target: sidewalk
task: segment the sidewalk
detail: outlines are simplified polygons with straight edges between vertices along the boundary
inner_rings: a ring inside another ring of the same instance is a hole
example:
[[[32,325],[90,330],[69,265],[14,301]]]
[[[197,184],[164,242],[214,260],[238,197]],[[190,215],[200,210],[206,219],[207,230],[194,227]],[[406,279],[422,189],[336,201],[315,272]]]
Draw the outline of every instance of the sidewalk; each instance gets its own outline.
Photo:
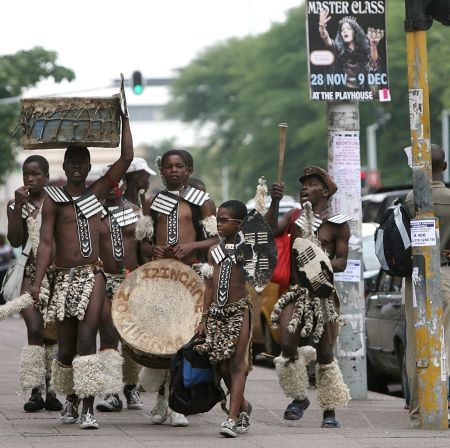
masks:
[[[410,429],[407,413],[403,408],[404,403],[402,399],[369,392],[369,400],[351,402],[349,407],[338,411],[337,416],[342,425],[342,429],[320,429],[321,413],[317,403],[315,391],[311,390],[311,405],[300,422],[289,423],[281,418],[288,401],[283,395],[277,383],[273,369],[256,366],[248,379],[246,394],[254,409],[249,433],[238,437],[237,442],[221,438],[217,430],[226,417],[218,406],[207,414],[189,417],[190,426],[186,428],[173,428],[167,425],[155,426],[149,424],[148,413],[155,401],[155,394],[143,393],[144,411],[130,411],[108,414],[96,412],[101,429],[88,431],[79,429],[78,425],[62,425],[58,420],[58,413],[41,412],[30,414],[23,411],[24,398],[19,388],[17,371],[19,364],[21,347],[25,344],[25,326],[21,319],[16,317],[0,322],[0,372],[1,376],[0,391],[0,448],[59,448],[63,447],[128,448],[160,447],[165,448],[179,447],[184,448],[220,448],[225,446],[256,447],[298,448],[303,447],[351,448],[412,447],[420,443],[429,448],[449,447],[449,431],[430,431]]]

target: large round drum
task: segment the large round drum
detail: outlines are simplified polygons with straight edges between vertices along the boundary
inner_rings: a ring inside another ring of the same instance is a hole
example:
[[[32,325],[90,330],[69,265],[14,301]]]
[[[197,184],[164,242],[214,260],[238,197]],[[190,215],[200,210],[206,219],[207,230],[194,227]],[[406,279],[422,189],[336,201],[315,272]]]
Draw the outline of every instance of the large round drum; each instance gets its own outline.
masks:
[[[127,351],[133,359],[143,366],[154,368],[168,368],[170,364],[170,358],[186,343],[191,339],[200,320],[203,306],[204,284],[200,278],[191,268],[176,260],[165,259],[153,261],[138,268],[126,277],[114,297],[112,304],[112,317],[123,344],[123,349]]]
[[[72,145],[98,147],[118,147],[120,140],[120,103],[119,94],[111,97],[76,97],[72,98],[66,97],[58,97],[21,99],[21,114],[20,121],[23,133],[23,149],[42,149],[63,148]]]

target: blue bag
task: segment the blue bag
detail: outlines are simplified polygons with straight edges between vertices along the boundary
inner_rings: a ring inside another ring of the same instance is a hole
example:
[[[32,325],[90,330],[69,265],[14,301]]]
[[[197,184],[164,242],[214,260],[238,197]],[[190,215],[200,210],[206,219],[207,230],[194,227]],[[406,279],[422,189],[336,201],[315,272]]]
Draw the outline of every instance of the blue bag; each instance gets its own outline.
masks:
[[[202,384],[213,383],[215,379],[214,374],[213,368],[209,367],[203,368],[193,367],[189,360],[185,359],[183,361],[183,381],[184,387],[189,388],[198,385]]]

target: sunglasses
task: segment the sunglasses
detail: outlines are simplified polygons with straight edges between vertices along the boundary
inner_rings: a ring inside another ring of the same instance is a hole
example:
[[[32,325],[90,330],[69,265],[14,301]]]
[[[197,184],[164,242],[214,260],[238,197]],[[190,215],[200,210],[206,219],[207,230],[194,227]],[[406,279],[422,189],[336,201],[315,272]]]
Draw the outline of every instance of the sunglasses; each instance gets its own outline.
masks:
[[[242,220],[233,218],[225,217],[218,217],[217,220],[218,223],[221,223],[226,224],[230,222],[231,221],[235,221],[242,222]]]

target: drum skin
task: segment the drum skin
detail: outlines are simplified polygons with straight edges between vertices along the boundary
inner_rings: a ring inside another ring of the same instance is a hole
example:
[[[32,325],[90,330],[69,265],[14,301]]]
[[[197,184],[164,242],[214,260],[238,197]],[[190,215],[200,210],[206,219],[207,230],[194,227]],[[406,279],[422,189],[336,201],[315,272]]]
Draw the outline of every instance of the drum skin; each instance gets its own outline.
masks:
[[[71,145],[76,146],[104,147],[115,148],[120,144],[120,103],[119,94],[111,97],[81,97],[77,98],[59,97],[21,99],[21,111],[20,122],[23,133],[22,142],[24,149],[43,149],[64,148]]]
[[[170,364],[170,358],[186,343],[191,339],[200,320],[203,307],[204,284],[198,275],[188,266],[176,260],[166,259],[150,262],[140,267],[128,275],[122,283],[115,295],[112,302],[112,317],[125,349],[136,362],[147,367],[156,368],[168,368]]]

